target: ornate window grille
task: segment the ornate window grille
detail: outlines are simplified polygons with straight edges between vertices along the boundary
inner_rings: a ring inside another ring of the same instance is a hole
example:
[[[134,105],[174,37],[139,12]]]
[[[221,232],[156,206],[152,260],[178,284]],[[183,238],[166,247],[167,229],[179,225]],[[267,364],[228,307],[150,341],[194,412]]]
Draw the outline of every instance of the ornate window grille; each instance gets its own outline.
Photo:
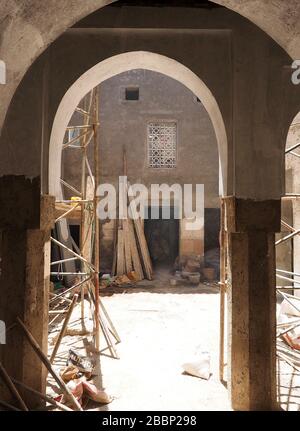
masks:
[[[152,122],[148,124],[148,159],[149,167],[154,168],[159,168],[170,169],[176,167],[176,163],[177,143],[177,126],[176,122],[172,122]]]

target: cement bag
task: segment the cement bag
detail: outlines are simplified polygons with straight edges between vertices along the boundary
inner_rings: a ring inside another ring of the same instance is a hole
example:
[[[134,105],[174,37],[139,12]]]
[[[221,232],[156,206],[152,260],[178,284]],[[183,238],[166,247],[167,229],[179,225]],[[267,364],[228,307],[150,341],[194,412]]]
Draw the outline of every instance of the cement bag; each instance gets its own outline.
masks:
[[[98,390],[96,386],[90,382],[84,381],[82,383],[83,385],[84,393],[90,398],[94,401],[103,404],[109,404],[112,400],[112,399],[105,391],[99,390]]]
[[[185,363],[182,366],[184,371],[189,374],[194,376],[197,377],[208,380],[210,376],[210,354],[207,352],[202,352],[195,357],[193,361]]]

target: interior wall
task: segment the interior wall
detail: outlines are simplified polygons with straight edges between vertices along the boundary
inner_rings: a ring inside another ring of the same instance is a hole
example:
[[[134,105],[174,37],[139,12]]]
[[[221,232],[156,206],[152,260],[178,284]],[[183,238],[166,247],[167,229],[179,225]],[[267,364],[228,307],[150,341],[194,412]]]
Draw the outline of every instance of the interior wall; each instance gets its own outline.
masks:
[[[195,202],[195,184],[204,184],[204,202],[201,198],[201,204],[207,208],[219,207],[219,170],[217,142],[211,121],[201,101],[190,91],[180,83],[164,75],[146,70],[133,70],[118,75],[104,82],[99,86],[100,138],[100,182],[114,185],[117,189],[119,177],[124,174],[123,157],[125,149],[127,165],[127,175],[131,184],[137,183],[145,185],[150,193],[151,184],[181,184],[192,184],[194,188],[193,197]],[[170,121],[176,123],[177,133],[176,167],[168,169],[149,168],[147,130],[149,122]],[[200,227],[191,233],[185,230],[185,222],[180,224],[180,255],[204,255],[204,219]],[[80,175],[81,157],[78,151],[70,148],[63,152],[63,178],[76,188],[80,190]],[[111,266],[110,258],[113,254],[114,224],[109,222],[102,223],[101,262],[106,269]],[[139,88],[139,101],[125,101],[125,88]],[[80,124],[81,116],[76,112],[70,121],[71,125]],[[89,159],[93,167],[93,151],[90,147]],[[68,198],[73,194],[66,189],[66,197]]]
[[[5,116],[13,95],[29,67],[46,48],[68,28],[81,19],[107,4],[116,2],[112,0],[90,0],[86,3],[79,0],[72,0],[72,5],[70,9],[70,0],[56,0],[40,5],[40,0],[30,0],[30,13],[28,13],[28,6],[14,0],[0,3],[0,14],[3,18],[1,25],[0,57],[8,66],[8,81],[6,86],[0,86],[0,128],[2,128]],[[265,31],[295,59],[300,58],[299,30],[298,32],[300,7],[298,0],[263,2],[259,0],[248,2],[241,2],[237,0],[216,0],[208,3],[212,6],[217,3],[235,11],[250,20]],[[157,12],[158,19],[164,8],[159,8]],[[181,8],[182,16],[187,12]],[[123,13],[124,8],[119,14],[119,18]],[[165,8],[167,15],[170,8]],[[195,9],[191,8],[191,15]],[[152,3],[148,1],[148,6]]]
[[[130,8],[122,13],[121,28],[108,28],[116,24],[116,15],[111,14],[111,20],[105,20],[106,29],[101,29],[101,21],[98,29],[74,28],[57,40],[45,54],[43,60],[49,69],[50,79],[43,83],[49,101],[45,115],[44,133],[49,136],[53,119],[60,101],[67,90],[82,73],[103,59],[121,52],[141,49],[162,54],[175,59],[189,68],[201,78],[212,92],[219,106],[225,123],[228,140],[228,186],[227,193],[243,198],[262,200],[266,198],[277,199],[283,194],[284,182],[282,175],[283,160],[281,128],[284,109],[295,109],[287,104],[283,106],[281,102],[285,95],[282,68],[290,63],[289,57],[267,36],[253,25],[237,15],[225,9],[186,11],[184,22],[182,18],[182,9],[176,8],[170,13],[155,14],[151,8]],[[3,136],[4,141],[9,140],[11,148],[17,148],[20,156],[18,162],[18,171],[38,177],[41,171],[46,172],[48,156],[47,138],[39,159],[43,161],[43,166],[36,164],[28,166],[26,155],[31,152],[34,146],[39,145],[30,130],[26,134],[17,132],[14,122],[14,133],[10,130],[12,117],[22,118],[23,106],[16,104],[11,108],[10,119],[7,123]],[[1,155],[0,169],[4,174],[11,171],[11,152],[6,152]],[[32,112],[31,125],[39,112]],[[47,180],[42,185],[47,192]],[[26,142],[26,149],[22,146],[21,142]],[[25,89],[20,86],[21,95]],[[253,175],[252,165],[256,168]]]

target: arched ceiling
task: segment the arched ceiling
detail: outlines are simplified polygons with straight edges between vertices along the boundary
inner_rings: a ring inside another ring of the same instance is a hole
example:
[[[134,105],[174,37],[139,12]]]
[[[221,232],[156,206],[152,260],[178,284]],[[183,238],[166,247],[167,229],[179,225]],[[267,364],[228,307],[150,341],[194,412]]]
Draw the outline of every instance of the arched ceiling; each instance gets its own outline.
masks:
[[[86,16],[98,9],[116,0],[54,0],[43,2],[39,0],[1,0],[0,5],[0,59],[5,61],[7,68],[7,85],[0,85],[0,128],[2,126],[10,101],[19,83],[30,66],[39,55],[58,37],[67,29]],[[214,0],[213,2],[226,7],[238,13],[247,18],[267,33],[295,59],[300,57],[300,0]]]
[[[213,0],[213,2],[221,5],[238,13],[251,21],[264,31],[278,43],[281,47],[285,49],[290,56],[295,59],[300,59],[300,4],[299,0]]]

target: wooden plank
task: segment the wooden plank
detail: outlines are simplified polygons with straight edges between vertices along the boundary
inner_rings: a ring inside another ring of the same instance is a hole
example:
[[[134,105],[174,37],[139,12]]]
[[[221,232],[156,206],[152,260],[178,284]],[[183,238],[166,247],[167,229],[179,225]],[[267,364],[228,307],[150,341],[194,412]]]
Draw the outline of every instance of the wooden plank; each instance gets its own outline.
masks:
[[[111,332],[115,338],[118,343],[122,342],[121,341],[120,337],[112,321],[109,316],[108,312],[107,312],[105,307],[102,300],[101,302],[100,300],[100,308],[101,308],[103,313],[107,320],[109,325],[110,325],[109,330],[110,328]]]
[[[83,205],[81,223],[81,236],[80,240],[81,244],[81,254],[88,262],[92,262],[93,250],[93,227],[95,214],[94,207],[91,203]],[[84,198],[90,201],[92,201],[94,197],[94,187],[93,178],[89,175],[84,183],[82,179],[82,183],[85,188]],[[84,298],[86,293],[89,286],[92,286],[92,282],[90,281],[85,284],[87,285],[82,285],[81,290],[81,317],[83,321],[85,317],[84,304]],[[88,268],[83,263],[83,269],[88,271]],[[85,154],[84,158],[87,156]]]
[[[116,275],[116,271],[117,253],[117,239],[118,225],[116,220],[114,220],[114,238],[113,251],[113,255],[112,272],[112,276]]]
[[[225,312],[226,278],[226,248],[225,244],[226,240],[226,229],[225,231],[226,221],[225,202],[223,198],[221,201],[221,229],[220,236],[221,240],[220,249],[220,308],[220,328],[219,351],[219,378],[222,383],[224,380],[225,346]]]
[[[123,229],[118,228],[117,250],[117,275],[119,276],[124,274],[125,270],[124,251],[125,250],[124,245],[124,234]]]
[[[140,251],[145,272],[147,279],[152,280],[152,265],[149,252],[147,243],[145,237],[143,228],[140,219],[134,219],[133,222],[137,238]]]
[[[133,269],[132,262],[131,250],[130,243],[130,235],[129,231],[128,220],[123,220],[123,226],[124,242],[125,262],[125,266],[126,274],[130,273]]]
[[[133,263],[133,267],[139,281],[144,279],[144,275],[140,260],[136,242],[134,230],[133,223],[131,219],[128,219],[129,235],[130,246],[131,250],[131,254]]]
[[[128,195],[130,204],[129,213],[132,217],[135,230],[137,235],[138,243],[142,257],[142,261],[147,279],[152,280],[153,269],[149,251],[145,236],[144,231],[141,220],[138,216],[135,205],[130,205],[133,201],[132,197]],[[128,183],[128,189],[130,187]]]
[[[88,205],[84,205],[84,208],[82,216],[82,232],[81,245],[82,255],[88,262],[92,262],[92,237],[93,231],[92,227],[93,223],[93,212],[94,214],[93,208],[90,208],[90,204]],[[94,195],[94,190],[92,177],[88,176],[86,183],[86,191],[85,195],[87,200],[92,200]]]
[[[100,183],[99,149],[99,141],[98,124],[100,116],[99,113],[99,88],[96,87],[91,94],[91,103],[93,100],[93,109],[89,110],[94,112],[94,116],[96,119],[96,123],[93,124],[94,136],[94,174],[95,176],[94,181],[96,186],[94,188],[94,235],[94,255],[95,275],[94,279],[95,305],[95,327],[96,331],[95,336],[95,347],[96,351],[100,352],[100,323],[99,325],[100,318],[99,314],[100,290],[99,276],[100,272],[100,221],[97,215],[97,209],[100,197],[97,194],[97,188]]]

